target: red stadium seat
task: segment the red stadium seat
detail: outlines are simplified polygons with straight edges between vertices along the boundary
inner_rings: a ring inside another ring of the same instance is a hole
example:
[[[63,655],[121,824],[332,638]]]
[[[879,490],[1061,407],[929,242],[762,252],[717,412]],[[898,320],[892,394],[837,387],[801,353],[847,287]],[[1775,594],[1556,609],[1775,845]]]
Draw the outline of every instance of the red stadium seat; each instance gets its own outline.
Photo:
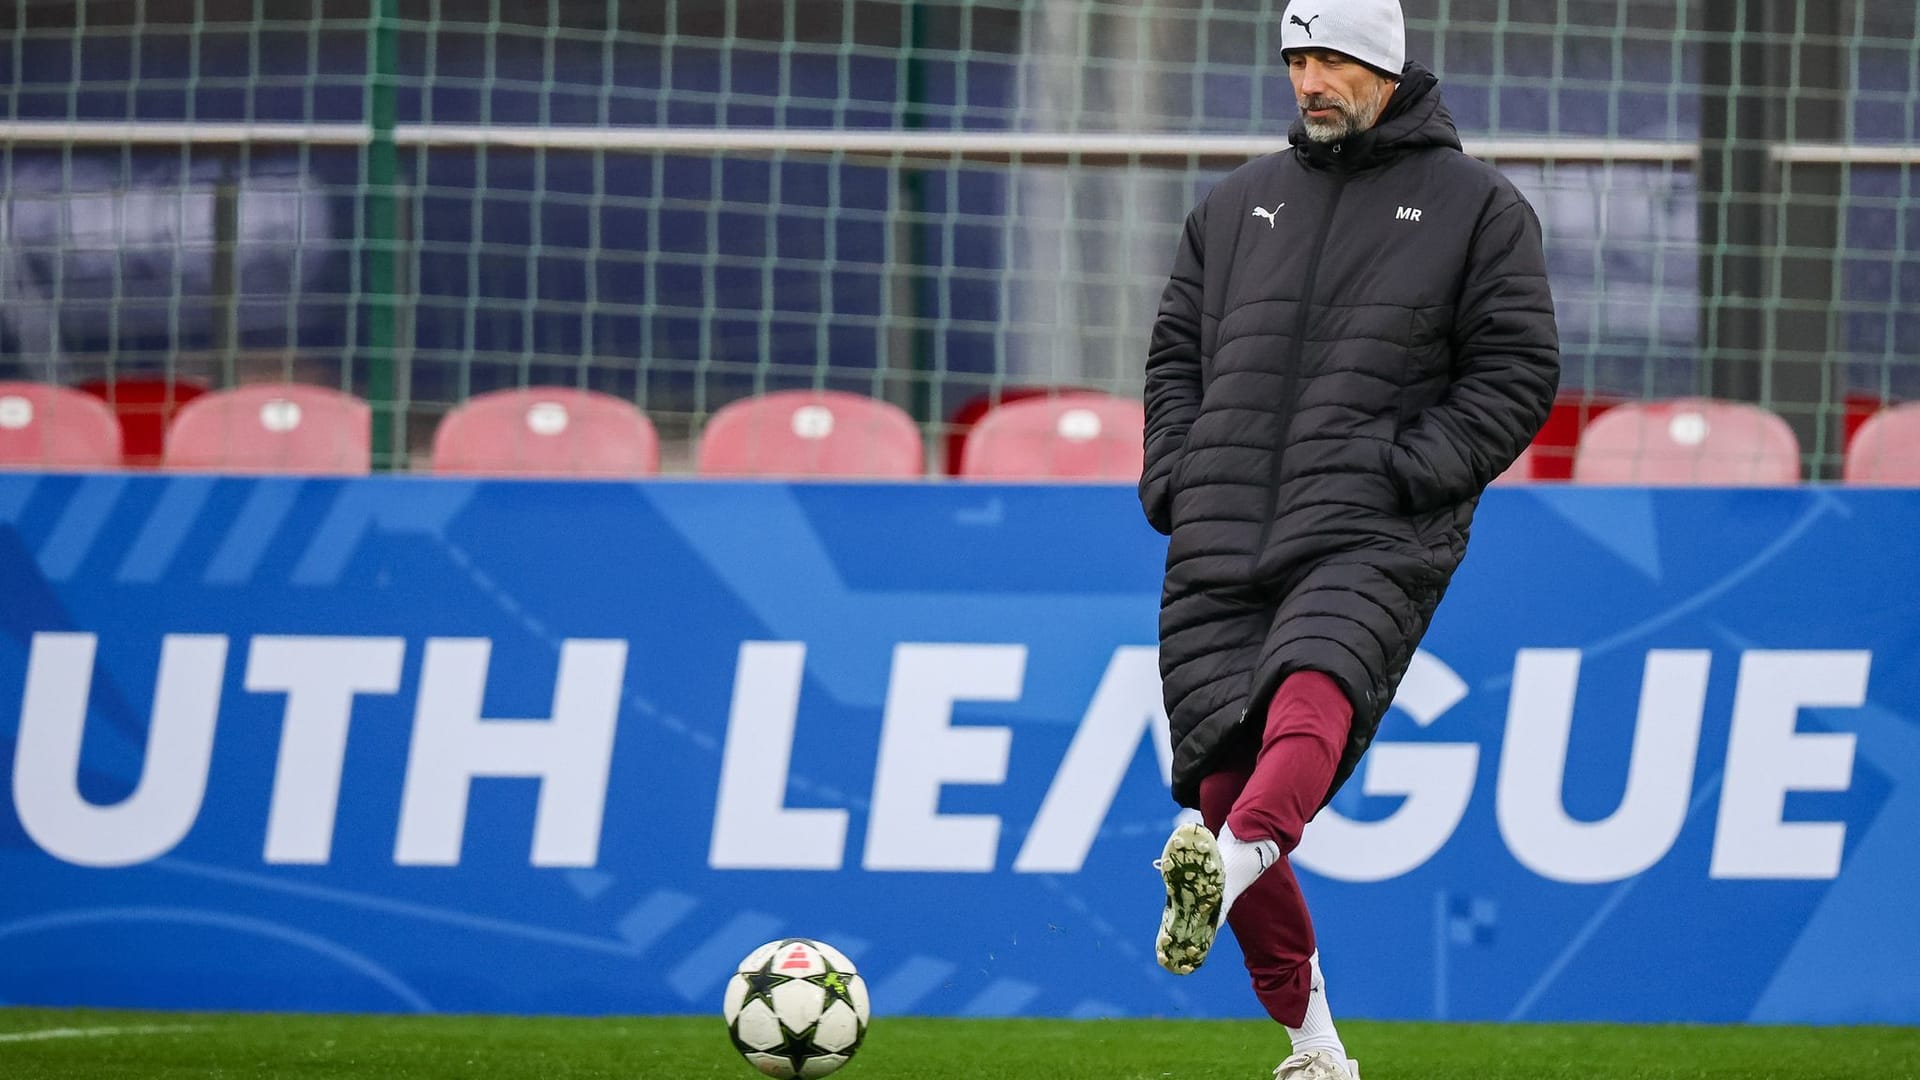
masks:
[[[1800,478],[1799,447],[1790,427],[1778,416],[1754,405],[1700,398],[1622,404],[1591,421],[1576,451],[1573,479],[1582,483],[1669,485],[1764,485],[1797,483]]]
[[[1556,398],[1541,428],[1532,442],[1531,472],[1527,475],[1536,480],[1568,480],[1572,475],[1576,448],[1587,426],[1607,410],[1621,403],[1622,399],[1589,392],[1568,392]]]
[[[435,432],[432,467],[436,473],[497,475],[627,477],[654,475],[659,467],[659,438],[651,421],[634,405],[608,394],[580,389],[540,387],[503,390],[477,395],[448,414]]]
[[[1843,468],[1843,478],[1847,483],[1910,486],[1920,486],[1920,402],[1885,408],[1864,422],[1848,445]]]
[[[1013,479],[1079,479],[1139,481],[1143,462],[1144,409],[1139,402],[1099,393],[1079,391],[1048,397],[1036,397],[1005,403],[988,412],[975,426],[965,443],[961,475],[974,478]]]
[[[185,405],[169,430],[164,465],[169,469],[357,475],[370,471],[370,410],[367,403],[352,395],[322,387],[298,384],[257,384],[208,393]]]
[[[1861,427],[1872,417],[1883,410],[1898,405],[1899,401],[1889,400],[1878,394],[1869,394],[1855,391],[1847,393],[1843,398],[1842,431],[1842,446],[1850,446]]]
[[[729,403],[713,414],[700,438],[696,470],[704,475],[888,477],[901,478],[923,475],[926,453],[917,426],[903,410],[888,403],[843,391],[778,391]]]
[[[121,466],[122,434],[113,414],[102,402],[82,391],[54,385],[26,382],[0,382],[0,467],[36,469],[109,469]]]
[[[1085,388],[1048,385],[1001,386],[969,398],[958,407],[947,422],[943,439],[944,470],[947,475],[960,476],[965,455],[965,445],[975,426],[988,413],[1003,404],[1035,397],[1045,397],[1080,391]]]
[[[165,433],[173,418],[185,403],[207,392],[206,384],[190,377],[118,375],[112,378],[95,379],[77,384],[79,389],[105,402],[117,417],[122,437],[122,459],[127,466],[154,467],[160,464],[164,456]]]

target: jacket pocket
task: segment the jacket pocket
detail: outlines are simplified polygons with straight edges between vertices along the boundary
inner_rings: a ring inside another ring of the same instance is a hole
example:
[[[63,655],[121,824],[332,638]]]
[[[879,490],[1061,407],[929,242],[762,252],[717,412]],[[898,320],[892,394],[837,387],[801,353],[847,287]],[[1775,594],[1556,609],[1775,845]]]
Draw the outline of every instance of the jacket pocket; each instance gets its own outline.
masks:
[[[1168,475],[1167,484],[1167,509],[1170,528],[1177,528],[1181,521],[1181,517],[1177,512],[1179,495],[1186,487],[1189,468],[1189,454],[1187,448],[1183,446],[1174,461]]]
[[[1174,488],[1172,477],[1184,456],[1184,447],[1173,451],[1143,475],[1139,485],[1138,494],[1148,523],[1157,531],[1170,536],[1173,526],[1171,512]]]
[[[1393,440],[1379,440],[1378,450],[1380,463],[1379,470],[1392,494],[1396,513],[1406,515],[1411,514],[1411,502],[1404,482],[1396,463],[1396,452],[1398,448],[1398,436],[1404,425],[1396,420]]]

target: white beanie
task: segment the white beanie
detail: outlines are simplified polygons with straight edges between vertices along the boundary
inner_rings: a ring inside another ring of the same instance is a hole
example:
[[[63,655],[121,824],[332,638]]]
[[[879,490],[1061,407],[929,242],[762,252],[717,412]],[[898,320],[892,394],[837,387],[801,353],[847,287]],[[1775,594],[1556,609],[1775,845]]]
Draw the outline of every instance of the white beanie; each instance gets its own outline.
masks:
[[[1327,49],[1344,54],[1397,79],[1404,67],[1406,52],[1404,18],[1399,0],[1290,0],[1282,19],[1281,52],[1299,49]]]

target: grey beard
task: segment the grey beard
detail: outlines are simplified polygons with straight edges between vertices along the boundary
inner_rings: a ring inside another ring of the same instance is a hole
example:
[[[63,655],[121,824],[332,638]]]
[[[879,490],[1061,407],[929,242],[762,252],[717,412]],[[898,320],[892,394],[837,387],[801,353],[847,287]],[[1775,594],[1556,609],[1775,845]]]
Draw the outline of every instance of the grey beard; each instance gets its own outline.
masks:
[[[1324,144],[1339,142],[1365,131],[1374,126],[1383,110],[1393,84],[1388,83],[1373,95],[1371,100],[1351,105],[1336,103],[1333,107],[1336,114],[1332,120],[1317,120],[1305,115],[1303,108],[1302,115],[1306,133],[1310,140]]]
[[[1361,130],[1350,112],[1344,107],[1338,107],[1336,117],[1331,120],[1319,120],[1309,117],[1303,117],[1306,133],[1310,140],[1321,143],[1335,143],[1345,139]]]

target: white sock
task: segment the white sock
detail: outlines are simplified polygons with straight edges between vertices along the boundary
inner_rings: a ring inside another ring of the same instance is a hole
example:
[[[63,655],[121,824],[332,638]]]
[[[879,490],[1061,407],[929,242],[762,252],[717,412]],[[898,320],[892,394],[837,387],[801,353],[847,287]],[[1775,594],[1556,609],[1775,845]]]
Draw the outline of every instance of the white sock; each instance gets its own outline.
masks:
[[[1217,838],[1222,859],[1224,872],[1224,892],[1220,919],[1224,922],[1227,912],[1238,897],[1270,866],[1280,858],[1278,844],[1271,840],[1246,841],[1238,839],[1224,823]]]
[[[1286,1029],[1292,1041],[1295,1054],[1316,1050],[1328,1050],[1344,1064],[1349,1059],[1335,1027],[1327,1000],[1324,977],[1321,971],[1317,949],[1309,959],[1311,974],[1311,987],[1308,1007],[1301,1027]]]

